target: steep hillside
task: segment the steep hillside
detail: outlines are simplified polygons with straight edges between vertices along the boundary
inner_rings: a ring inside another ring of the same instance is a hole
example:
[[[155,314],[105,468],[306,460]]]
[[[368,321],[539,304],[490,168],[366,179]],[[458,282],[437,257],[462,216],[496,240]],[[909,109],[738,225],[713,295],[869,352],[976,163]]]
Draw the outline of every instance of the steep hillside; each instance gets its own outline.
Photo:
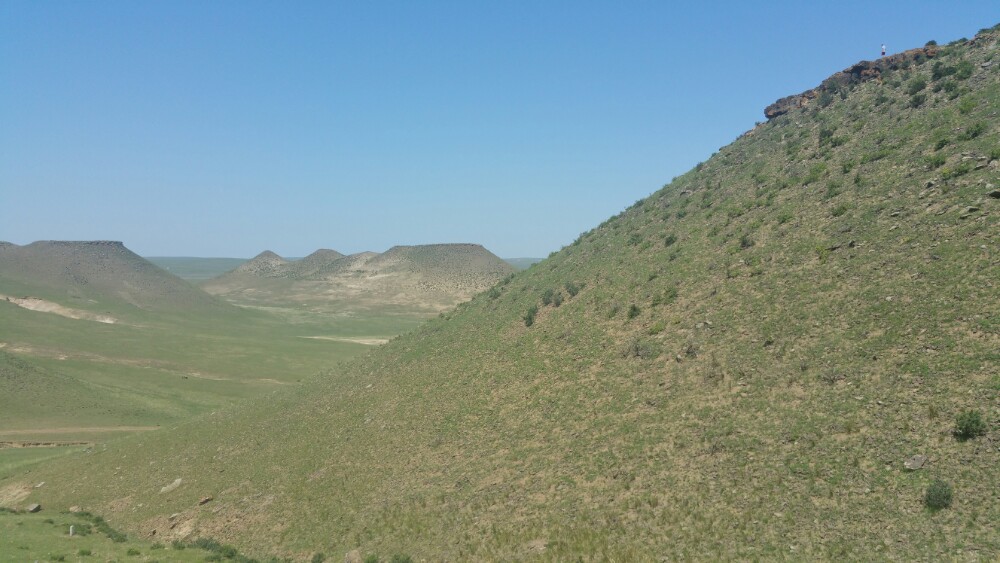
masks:
[[[259,555],[273,553],[307,560],[316,552],[407,553],[430,560],[834,559],[838,560],[995,559],[1000,553],[1000,449],[1000,200],[996,190],[1000,157],[1000,30],[994,28],[864,80],[825,90],[754,129],[704,162],[539,264],[344,368],[287,393],[278,394],[26,474],[9,487],[45,481],[26,501],[59,508],[79,504],[134,532],[164,538],[210,536]],[[924,507],[925,490],[937,478],[954,488],[951,507],[932,512]],[[956,416],[968,408],[982,414],[985,435],[955,439]],[[928,456],[917,470],[903,466],[914,455]]]
[[[178,312],[193,309],[221,311],[232,308],[128,250],[121,242],[107,241],[39,241],[24,246],[0,245],[0,294],[10,297],[33,297],[53,301],[61,305],[94,311],[114,311],[135,312],[135,309]]]

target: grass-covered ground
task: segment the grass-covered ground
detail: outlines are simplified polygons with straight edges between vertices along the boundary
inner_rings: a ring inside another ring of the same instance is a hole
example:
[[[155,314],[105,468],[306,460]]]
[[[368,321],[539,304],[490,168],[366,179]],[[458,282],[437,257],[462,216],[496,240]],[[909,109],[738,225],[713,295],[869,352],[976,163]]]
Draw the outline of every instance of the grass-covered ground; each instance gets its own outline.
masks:
[[[280,555],[307,561],[315,552],[409,553],[430,560],[655,560],[659,559],[994,560],[1000,553],[1000,447],[1000,199],[995,195],[1000,167],[1000,52],[996,28],[873,80],[821,98],[755,129],[690,171],[591,231],[557,254],[356,361],[283,392],[247,401],[164,432],[134,436],[0,483],[0,492],[44,480],[23,502],[82,506],[135,533],[166,537],[202,534],[232,543],[254,556]],[[959,431],[970,410],[982,421],[970,436]],[[939,500],[950,489],[950,504],[927,506],[929,488]],[[903,464],[917,454],[928,458],[917,470]]]

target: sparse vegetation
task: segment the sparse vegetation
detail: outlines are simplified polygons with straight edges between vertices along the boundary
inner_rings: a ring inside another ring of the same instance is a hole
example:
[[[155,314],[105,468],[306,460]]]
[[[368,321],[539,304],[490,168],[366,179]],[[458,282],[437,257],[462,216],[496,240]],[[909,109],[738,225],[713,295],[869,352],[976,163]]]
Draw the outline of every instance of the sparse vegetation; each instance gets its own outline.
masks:
[[[31,471],[32,498],[51,506],[116,506],[115,523],[144,534],[180,507],[197,513],[195,533],[225,527],[228,540],[254,554],[271,548],[307,558],[320,547],[327,553],[407,551],[419,560],[619,559],[624,560],[910,560],[989,557],[1000,551],[997,535],[1000,454],[985,437],[969,443],[950,438],[956,406],[977,405],[990,438],[997,392],[998,264],[991,258],[1000,217],[990,191],[997,171],[984,160],[999,144],[992,114],[1000,104],[999,65],[981,67],[996,40],[951,46],[946,57],[862,83],[822,109],[814,102],[774,118],[583,239],[507,282],[497,300],[481,297],[315,379],[190,424],[120,442]],[[953,66],[965,58],[975,63],[958,99],[925,87],[925,103],[910,109],[905,84],[940,61]],[[954,489],[954,510],[914,515],[914,508],[946,506],[926,485],[943,475]],[[220,512],[193,506],[200,491],[230,491]],[[560,310],[539,307],[545,287],[569,299]],[[184,498],[158,491],[180,475],[185,478]],[[902,465],[915,454],[926,454],[931,463],[912,472]],[[835,128],[822,148],[815,139],[821,127]],[[686,217],[674,220],[682,201],[689,201]],[[977,123],[987,124],[977,136],[965,135]],[[964,99],[975,102],[966,114],[959,110]]]

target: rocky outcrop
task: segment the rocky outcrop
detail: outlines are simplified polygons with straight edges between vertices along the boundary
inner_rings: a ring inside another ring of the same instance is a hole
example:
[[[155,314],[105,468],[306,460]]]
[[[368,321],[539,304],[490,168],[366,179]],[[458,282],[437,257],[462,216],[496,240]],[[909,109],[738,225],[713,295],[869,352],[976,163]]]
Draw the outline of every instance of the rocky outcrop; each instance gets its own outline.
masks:
[[[820,86],[795,95],[785,97],[778,100],[766,108],[764,113],[769,120],[793,110],[807,106],[811,101],[817,98],[824,92],[838,92],[845,88],[871,80],[881,80],[883,73],[904,68],[909,65],[922,60],[933,58],[938,54],[938,46],[928,46],[909,50],[873,61],[861,61],[831,76],[822,82]]]

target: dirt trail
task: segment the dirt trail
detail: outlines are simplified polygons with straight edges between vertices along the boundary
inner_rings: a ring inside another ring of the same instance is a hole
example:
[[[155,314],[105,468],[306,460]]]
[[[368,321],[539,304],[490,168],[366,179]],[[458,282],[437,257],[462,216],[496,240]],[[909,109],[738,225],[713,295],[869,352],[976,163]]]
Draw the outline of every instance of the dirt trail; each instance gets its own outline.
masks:
[[[118,322],[115,318],[109,315],[102,315],[86,311],[65,307],[56,303],[32,297],[17,298],[0,294],[0,298],[23,308],[34,311],[51,313],[73,319],[88,320],[108,324],[114,324]]]
[[[389,339],[382,338],[368,337],[351,338],[347,337],[314,336],[300,336],[300,338],[345,342],[367,345],[380,345],[389,342]]]
[[[45,428],[28,429],[8,430],[0,429],[0,437],[14,436],[19,435],[46,434],[62,434],[85,433],[129,432],[136,432],[156,430],[160,426],[101,426],[97,427],[67,427]]]

